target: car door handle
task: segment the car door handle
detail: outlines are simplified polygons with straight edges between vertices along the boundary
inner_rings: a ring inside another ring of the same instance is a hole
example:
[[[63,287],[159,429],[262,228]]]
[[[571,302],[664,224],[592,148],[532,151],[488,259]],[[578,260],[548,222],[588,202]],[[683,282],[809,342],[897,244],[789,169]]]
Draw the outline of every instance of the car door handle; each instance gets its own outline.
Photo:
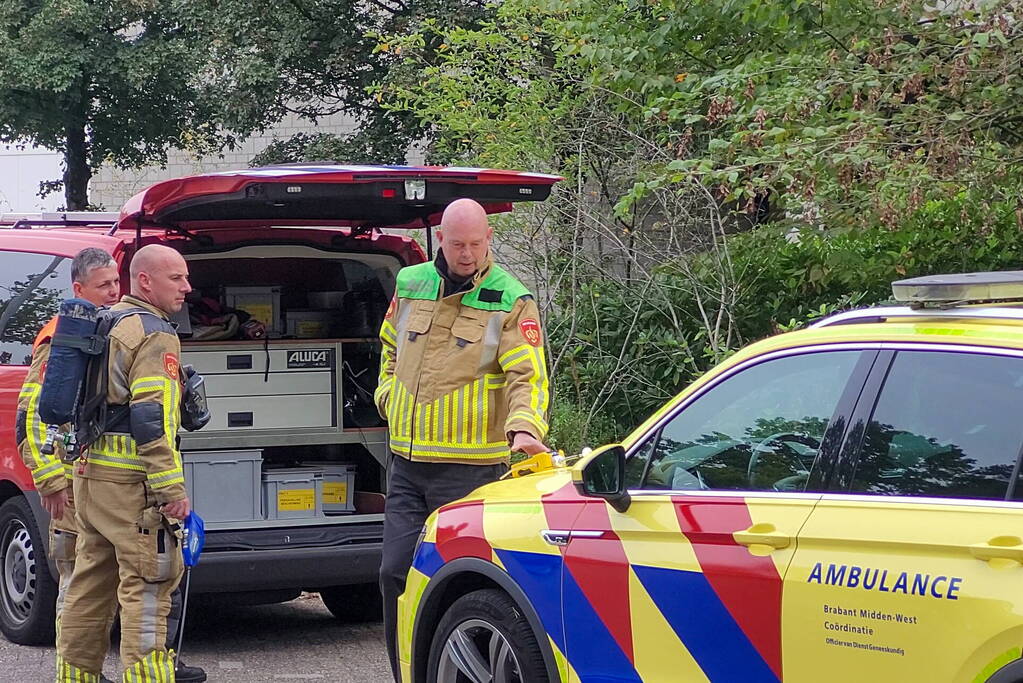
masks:
[[[783,549],[791,545],[793,539],[790,535],[778,532],[775,526],[769,523],[757,523],[743,531],[733,532],[733,538],[739,544],[745,546],[755,555],[765,555],[775,550]]]
[[[1023,565],[1023,539],[1017,536],[998,536],[985,543],[970,545],[970,551],[973,556],[983,561],[1002,560],[1011,560]]]
[[[542,539],[550,545],[559,546],[567,546],[570,540],[579,538],[598,539],[604,536],[606,532],[599,530],[559,530],[545,529],[540,532]]]

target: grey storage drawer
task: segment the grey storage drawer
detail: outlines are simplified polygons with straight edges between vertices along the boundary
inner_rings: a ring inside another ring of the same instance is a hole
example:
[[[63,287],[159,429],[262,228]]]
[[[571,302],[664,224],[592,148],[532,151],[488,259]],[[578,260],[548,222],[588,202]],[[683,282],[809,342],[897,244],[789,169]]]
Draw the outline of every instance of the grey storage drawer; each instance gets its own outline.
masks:
[[[259,447],[266,445],[265,437],[277,434],[319,438],[342,437],[339,371],[341,346],[338,342],[271,340],[266,346],[261,342],[236,342],[184,344],[181,362],[192,364],[205,378],[211,421],[202,431],[188,437],[196,446]]]
[[[212,419],[203,432],[218,430],[230,431],[254,429],[324,428],[333,427],[336,423],[333,395],[317,395],[286,395],[230,397],[215,397],[207,399]]]
[[[186,345],[183,349],[183,363],[192,364],[200,374],[264,373],[267,368],[267,356],[269,356],[270,373],[315,370],[328,370],[333,368],[335,364],[336,344],[329,343],[293,344],[284,344],[280,342],[271,342],[266,350],[261,342],[247,343],[234,342],[230,347],[214,350],[207,350],[208,346],[194,347]]]
[[[322,394],[332,394],[334,373],[309,371],[306,372],[280,373],[274,372],[267,375],[260,373],[249,373],[205,375],[207,397],[227,397],[271,395]]]
[[[193,509],[207,522],[241,522],[262,519],[260,492],[262,455],[261,450],[225,450],[221,451],[186,451],[182,455],[187,492]]]

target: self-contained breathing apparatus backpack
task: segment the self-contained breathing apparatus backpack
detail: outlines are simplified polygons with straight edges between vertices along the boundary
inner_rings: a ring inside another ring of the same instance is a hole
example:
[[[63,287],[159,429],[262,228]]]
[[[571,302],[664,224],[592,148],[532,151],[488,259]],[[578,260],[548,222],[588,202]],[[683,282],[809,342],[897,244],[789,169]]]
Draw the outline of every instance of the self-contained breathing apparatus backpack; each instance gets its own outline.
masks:
[[[67,299],[61,303],[39,403],[40,420],[47,425],[47,437],[42,451],[48,455],[54,453],[54,444],[59,438],[60,424],[71,423],[71,431],[64,436],[65,458],[70,461],[89,447],[112,426],[128,423],[130,406],[109,406],[107,402],[108,380],[109,335],[114,326],[124,318],[134,314],[156,316],[143,308],[116,310],[100,308],[85,299]],[[190,431],[201,429],[211,419],[206,400],[204,380],[189,364],[181,368],[184,378],[181,426]]]

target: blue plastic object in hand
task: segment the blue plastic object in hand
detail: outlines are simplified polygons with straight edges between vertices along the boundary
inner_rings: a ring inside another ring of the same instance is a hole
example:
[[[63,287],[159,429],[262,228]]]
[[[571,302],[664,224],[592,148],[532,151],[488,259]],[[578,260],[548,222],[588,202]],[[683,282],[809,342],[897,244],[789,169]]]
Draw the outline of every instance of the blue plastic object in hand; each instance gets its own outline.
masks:
[[[183,522],[183,545],[182,550],[185,567],[194,567],[198,562],[205,542],[204,522],[200,516],[193,510]]]

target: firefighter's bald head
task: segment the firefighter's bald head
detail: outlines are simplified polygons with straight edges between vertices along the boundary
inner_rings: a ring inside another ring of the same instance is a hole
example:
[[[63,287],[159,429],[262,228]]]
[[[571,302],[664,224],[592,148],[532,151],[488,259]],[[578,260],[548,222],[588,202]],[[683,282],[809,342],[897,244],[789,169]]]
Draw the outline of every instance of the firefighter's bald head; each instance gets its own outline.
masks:
[[[440,229],[437,234],[441,249],[451,274],[463,278],[471,277],[474,273],[484,266],[489,251],[492,234],[484,207],[472,199],[462,198],[451,203],[445,210],[442,216]]]
[[[169,247],[161,245],[147,245],[136,253],[130,262],[131,295],[146,301],[167,313],[174,313],[181,309],[185,296],[191,289],[188,279],[188,270],[186,262],[180,253]]]

